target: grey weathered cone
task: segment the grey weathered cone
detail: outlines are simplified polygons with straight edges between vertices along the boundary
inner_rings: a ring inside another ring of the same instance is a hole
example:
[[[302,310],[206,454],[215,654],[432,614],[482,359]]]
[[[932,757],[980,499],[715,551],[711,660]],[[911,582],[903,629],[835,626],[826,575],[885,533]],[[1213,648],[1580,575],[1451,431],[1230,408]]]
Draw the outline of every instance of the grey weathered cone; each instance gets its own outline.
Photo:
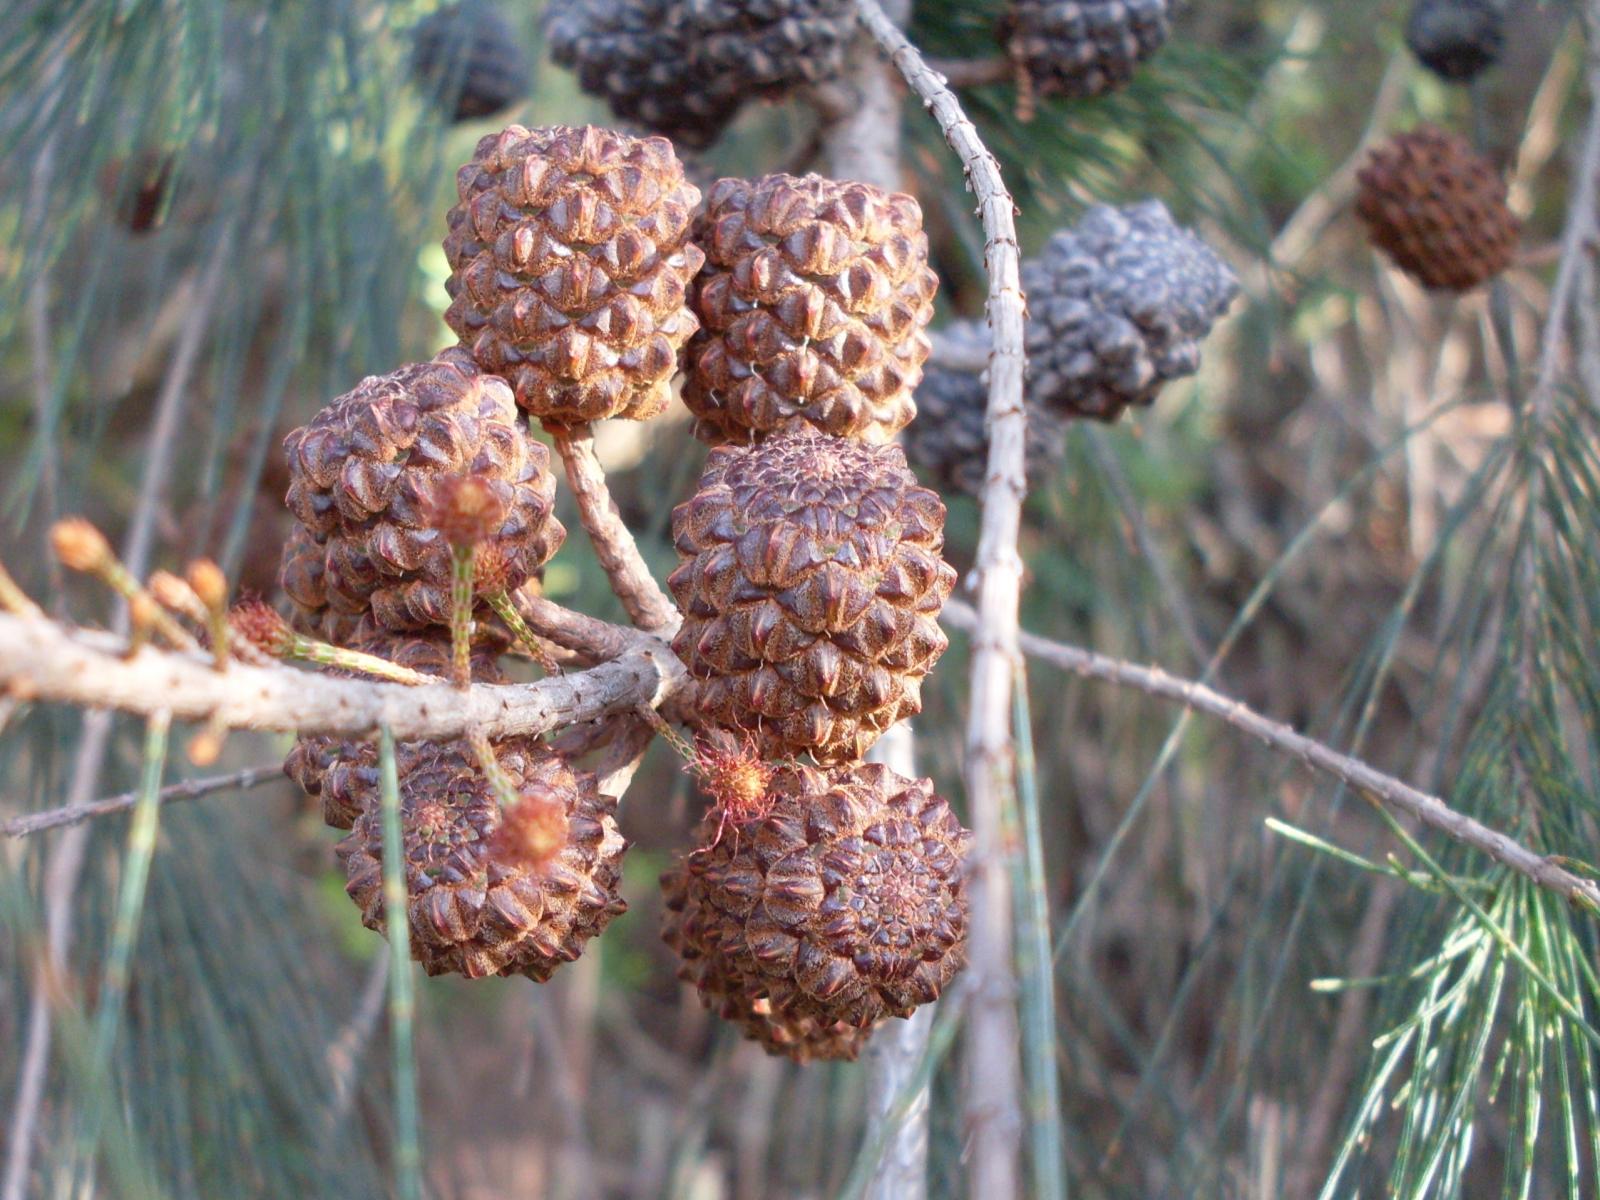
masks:
[[[1229,267],[1195,234],[1176,225],[1160,200],[1149,200],[1119,208],[1094,205],[1075,226],[1055,233],[1038,256],[1023,265],[1023,281],[1030,303],[1026,333],[1030,399],[1063,416],[1115,420],[1128,406],[1149,405],[1166,382],[1196,372],[1200,362],[1200,343],[1238,292],[1239,282]]]
[[[1169,36],[1169,0],[1012,0],[999,29],[1008,56],[1024,72],[1037,94],[1083,98],[1101,95],[1128,84],[1137,65],[1154,54]]]
[[[398,631],[448,624],[452,571],[450,546],[433,525],[432,506],[440,480],[468,473],[489,486],[505,509],[504,521],[480,549],[495,563],[497,586],[513,591],[537,572],[559,547],[566,532],[553,514],[555,485],[547,448],[524,431],[507,385],[480,371],[466,352],[453,347],[430,361],[365,379],[284,440],[292,477],[286,502],[306,532],[285,545],[283,588],[302,610],[299,623],[348,636],[348,619],[370,612],[379,626]]]
[[[681,349],[698,325],[686,302],[687,290],[704,257],[688,236],[700,193],[687,179],[670,143],[662,138],[637,138],[595,127],[512,127],[479,141],[473,160],[457,172],[458,203],[450,210],[444,248],[451,271],[445,320],[482,369],[507,380],[521,408],[548,425],[571,425],[613,417],[647,419],[665,409]]]
[[[916,394],[918,416],[901,434],[901,443],[907,458],[922,478],[945,494],[957,492],[980,496],[988,473],[989,436],[986,419],[988,387],[985,375],[936,365],[927,366]],[[1035,486],[1058,469],[1065,452],[1066,431],[1063,423],[1036,403],[1027,405],[1026,469],[1029,486]],[[961,346],[980,355],[986,352],[990,341],[986,324],[976,321],[957,321],[943,327],[938,335],[945,344]]]
[[[667,581],[685,617],[672,645],[690,673],[686,704],[696,727],[748,732],[767,759],[808,754],[820,762],[854,761],[893,723],[921,711],[920,682],[949,643],[937,618],[955,583],[955,571],[941,559],[945,507],[934,492],[917,484],[900,449],[829,437],[803,426],[751,447],[725,446],[711,452],[696,494],[673,512],[673,533],[681,563]]]
[[[911,781],[876,763],[821,769],[790,766],[773,777],[765,815],[753,816],[689,855],[683,867],[682,898],[667,930],[709,1001],[733,998],[737,1019],[743,1006],[766,999],[771,1015],[788,1021],[810,1020],[822,1031],[838,1026],[866,1029],[885,1017],[903,1017],[936,998],[965,963],[967,909],[962,866],[971,838],[927,780]],[[676,902],[668,879],[669,914]]]
[[[1407,46],[1421,63],[1436,75],[1450,82],[1467,83],[1495,63],[1503,50],[1505,38],[1505,0],[1416,0],[1407,23],[1405,38]]]
[[[546,35],[554,61],[575,70],[582,89],[605,100],[618,116],[694,149],[714,141],[747,101],[778,98],[800,87],[837,76],[854,25],[851,0],[556,0],[547,11]]]
[[[754,180],[722,179],[712,187],[696,233],[707,259],[691,296],[702,327],[690,342],[684,401],[697,418],[696,433],[710,443],[751,441],[802,422],[834,436],[880,441],[891,439],[915,414],[913,395],[930,348],[926,332],[938,280],[930,269],[920,207],[912,197],[856,182],[777,174]]]

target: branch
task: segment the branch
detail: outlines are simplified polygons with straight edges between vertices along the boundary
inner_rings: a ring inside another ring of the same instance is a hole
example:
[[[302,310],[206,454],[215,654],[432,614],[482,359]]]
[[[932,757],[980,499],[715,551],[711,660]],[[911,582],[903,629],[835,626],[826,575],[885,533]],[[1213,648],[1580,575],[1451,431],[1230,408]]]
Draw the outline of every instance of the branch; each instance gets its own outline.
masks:
[[[636,631],[571,610],[526,588],[514,594],[513,600],[519,613],[535,633],[559,647],[596,663],[620,657],[639,637]]]
[[[71,805],[41,812],[25,814],[0,821],[0,835],[21,838],[51,829],[76,824],[133,808],[137,801],[139,792],[129,792],[85,804]],[[159,794],[158,801],[162,805],[177,801],[196,799],[222,792],[251,789],[284,777],[281,763],[248,768],[226,775],[182,782],[164,787]]]
[[[1531,401],[1535,415],[1542,420],[1556,391],[1559,351],[1566,342],[1568,311],[1583,291],[1578,287],[1584,258],[1594,253],[1600,207],[1597,203],[1597,188],[1600,184],[1600,6],[1591,0],[1583,6],[1583,21],[1587,42],[1587,79],[1590,102],[1590,110],[1579,163],[1572,177],[1571,193],[1567,205],[1567,219],[1562,238],[1559,265],[1551,293],[1540,350],[1537,374]]]
[[[930,70],[942,76],[950,87],[967,88],[1014,81],[1016,77],[1016,68],[1003,54],[972,59],[944,59],[932,60],[927,63]]]
[[[361,735],[387,724],[398,740],[442,740],[477,732],[495,738],[538,733],[664,700],[679,686],[684,671],[665,643],[641,634],[621,657],[586,671],[523,685],[477,685],[464,693],[445,683],[415,687],[384,682],[337,678],[282,666],[254,666],[233,662],[221,673],[202,655],[146,647],[130,660],[121,656],[127,643],[111,635],[65,628],[49,620],[0,614],[0,689],[15,685],[32,698],[146,714],[168,709],[176,720],[212,720],[233,728]]]
[[[585,424],[553,432],[556,448],[564,462],[567,478],[578,503],[580,516],[599,561],[631,620],[641,629],[669,638],[682,621],[679,612],[649,571],[610,494],[602,468],[595,456],[592,429]]]
[[[1342,782],[1375,800],[1490,856],[1496,861],[1570,901],[1600,912],[1600,883],[1571,872],[1506,835],[1450,807],[1444,800],[1426,793],[1355,758],[1349,757],[1200,683],[1175,677],[1157,668],[1127,662],[1024,632],[1019,643],[1024,653],[1078,675],[1129,687],[1220,719],[1241,732]],[[978,612],[954,599],[946,604],[943,615],[950,626],[970,632],[978,627]]]
[[[982,618],[981,631],[972,638],[971,701],[966,734],[966,784],[975,837],[971,877],[972,923],[969,954],[972,994],[968,1033],[970,1087],[965,1106],[971,1135],[969,1182],[972,1195],[1000,1200],[1019,1195],[1018,1165],[1022,1119],[1018,1098],[1022,1092],[1012,951],[1011,906],[1003,824],[1015,800],[1011,708],[1022,564],[1018,548],[1021,503],[1025,494],[1024,309],[1013,202],[994,159],[942,78],[932,71],[874,0],[857,0],[857,15],[927,107],[961,161],[979,205],[989,285],[987,312],[995,343],[989,370],[988,422],[991,434],[979,540],[972,577]]]

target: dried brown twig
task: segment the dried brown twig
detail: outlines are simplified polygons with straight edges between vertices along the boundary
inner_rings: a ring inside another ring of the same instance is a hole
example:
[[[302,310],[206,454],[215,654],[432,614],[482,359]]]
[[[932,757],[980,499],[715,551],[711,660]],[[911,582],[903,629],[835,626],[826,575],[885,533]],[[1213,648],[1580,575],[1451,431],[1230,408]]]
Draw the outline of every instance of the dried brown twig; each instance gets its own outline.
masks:
[[[631,620],[641,629],[669,638],[682,621],[676,608],[649,571],[628,528],[611,497],[602,469],[595,455],[592,430],[587,424],[555,433],[555,444],[565,466],[567,478],[578,504],[580,516],[603,569]]]
[[[983,622],[973,641],[970,704],[966,734],[966,784],[975,838],[971,874],[970,999],[967,1039],[970,1078],[965,1110],[970,1134],[969,1182],[972,1195],[1000,1200],[1020,1194],[1021,1081],[1012,946],[1011,909],[1003,823],[1015,793],[1011,711],[1022,565],[1018,549],[1021,504],[1027,488],[1024,475],[1026,424],[1023,397],[1025,307],[1012,199],[996,162],[941,76],[932,71],[875,0],[857,0],[857,15],[930,112],[961,161],[979,207],[989,284],[987,311],[995,347],[989,367],[989,455],[976,560],[970,582],[976,591]]]
[[[1364,795],[1480,851],[1546,889],[1600,913],[1600,882],[1577,874],[1509,837],[1450,807],[1444,800],[1422,791],[1359,760],[1343,754],[1200,683],[1176,677],[1160,669],[1115,659],[1092,651],[1024,632],[1019,641],[1023,653],[1078,675],[1136,689],[1220,719],[1241,732],[1342,782]],[[950,626],[970,632],[980,626],[977,610],[958,601],[949,601],[943,615]]]

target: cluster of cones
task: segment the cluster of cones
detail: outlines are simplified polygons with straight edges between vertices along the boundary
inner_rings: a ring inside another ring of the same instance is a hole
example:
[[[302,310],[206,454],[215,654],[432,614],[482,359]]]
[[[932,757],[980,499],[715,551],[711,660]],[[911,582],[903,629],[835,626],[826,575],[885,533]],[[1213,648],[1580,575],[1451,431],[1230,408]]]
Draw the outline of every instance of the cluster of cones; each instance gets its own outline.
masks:
[[[931,786],[861,760],[881,732],[920,709],[920,683],[947,644],[936,619],[955,577],[941,557],[944,505],[912,476],[894,438],[914,416],[936,286],[915,201],[860,184],[784,176],[718,182],[703,204],[668,142],[592,128],[511,128],[480,141],[448,218],[449,324],[460,342],[431,361],[365,380],[287,438],[295,529],[281,570],[297,629],[429,675],[496,683],[514,630],[516,596],[562,543],[548,452],[528,422],[560,436],[596,419],[652,417],[669,403],[677,374],[698,435],[714,447],[694,496],[673,513],[680,563],[669,584],[685,616],[673,642],[691,677],[679,708],[695,741],[680,739],[711,799],[699,847],[667,876],[668,938],[704,998],[772,1050],[799,1057],[852,1055],[871,1026],[933,998],[963,963],[966,921],[961,862],[969,837]],[[400,813],[414,951],[430,972],[548,976],[624,907],[616,891],[624,843],[596,779],[535,738],[404,744],[399,750]],[[379,771],[371,744],[302,738],[286,767],[348,835],[340,847],[350,892],[370,927],[384,927]]]
[[[715,140],[746,105],[840,79],[855,17],[851,0],[694,0],[556,0],[548,10],[546,34],[555,61],[574,70],[583,89],[605,99],[617,116],[694,148]],[[1169,37],[1169,0],[1011,0],[995,29],[997,37],[1026,95],[1096,97],[1126,85],[1138,64],[1156,52]]]

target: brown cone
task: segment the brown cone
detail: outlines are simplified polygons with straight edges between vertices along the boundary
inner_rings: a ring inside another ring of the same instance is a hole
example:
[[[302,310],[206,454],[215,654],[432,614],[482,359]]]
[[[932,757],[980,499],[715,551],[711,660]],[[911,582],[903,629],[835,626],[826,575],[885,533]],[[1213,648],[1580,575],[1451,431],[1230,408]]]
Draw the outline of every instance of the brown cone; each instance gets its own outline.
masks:
[[[691,297],[702,327],[690,344],[690,371],[683,398],[698,419],[697,434],[710,443],[753,441],[791,424],[806,423],[832,435],[879,442],[891,439],[916,413],[912,397],[931,347],[926,334],[938,280],[927,265],[928,249],[917,202],[910,195],[886,193],[867,184],[773,174],[754,181],[722,179],[712,187],[696,233],[708,260]]]
[[[460,743],[439,746],[411,766],[401,780],[401,823],[407,870],[408,916],[413,954],[430,975],[458,973],[470,978],[521,973],[542,983],[561,965],[577,958],[588,941],[627,907],[618,892],[625,843],[614,821],[615,799],[599,794],[593,774],[573,771],[535,738],[506,740],[496,747],[500,762],[518,790],[560,800],[567,814],[567,842],[552,858],[541,864],[507,862],[496,855],[490,845],[503,818],[498,803],[467,748]],[[347,889],[370,929],[384,930],[382,812],[373,805],[362,813],[337,850],[347,872]]]
[[[685,875],[685,939],[722,962],[712,981],[740,980],[742,997],[763,993],[777,1016],[864,1029],[886,1016],[904,1017],[935,998],[964,964],[968,915],[962,863],[971,839],[928,780],[913,782],[878,764],[831,768],[788,768],[775,778],[769,815],[724,832],[720,840],[689,855]]]
[[[449,624],[452,555],[446,538],[433,526],[433,503],[439,481],[467,473],[488,485],[507,515],[483,546],[503,569],[503,586],[515,590],[554,554],[566,532],[552,514],[555,488],[548,449],[521,429],[510,391],[502,381],[481,373],[464,350],[450,349],[428,362],[366,379],[284,440],[292,475],[286,502],[323,552],[320,565],[302,535],[286,545],[282,582],[306,616],[326,611],[355,616],[370,610],[380,626],[397,631]],[[348,632],[340,621],[325,617],[321,623]]]
[[[1359,174],[1356,209],[1374,245],[1427,288],[1465,292],[1502,273],[1513,261],[1521,226],[1506,204],[1506,186],[1496,170],[1460,136],[1426,125],[1399,135],[1374,150]]]
[[[661,137],[637,138],[594,127],[513,127],[479,142],[474,159],[457,173],[459,203],[450,211],[445,250],[452,273],[447,285],[452,300],[444,318],[483,368],[506,379],[523,409],[550,425],[568,425],[610,417],[649,418],[665,408],[680,351],[697,326],[684,297],[704,255],[687,239],[700,191],[687,181],[670,143]]]
[[[696,495],[673,511],[673,529],[681,563],[667,581],[685,617],[672,645],[692,676],[687,696],[697,726],[748,731],[767,760],[808,753],[820,762],[855,761],[894,722],[920,711],[920,681],[949,643],[936,621],[956,574],[940,557],[945,509],[935,493],[916,484],[900,449],[823,436],[804,426],[752,447],[725,446],[711,452]]]
[[[325,823],[334,828],[348,830],[364,810],[377,804],[379,784],[376,747],[372,741],[343,739],[320,735],[299,736],[284,764],[284,772],[308,794],[322,803]],[[394,634],[372,628],[369,618],[358,625],[356,634],[348,644],[351,648],[379,656],[406,667],[448,680],[451,674],[452,649],[449,634],[433,631],[414,636]],[[484,627],[473,644],[471,666],[474,683],[504,683],[509,680],[496,661],[507,645],[491,627]],[[436,744],[424,742],[401,742],[397,747],[398,773],[404,777],[421,758],[437,752]]]
[[[689,899],[687,870],[680,864],[661,876],[664,904],[662,938],[680,957],[678,977],[696,988],[704,1004],[724,1019],[739,1026],[746,1037],[761,1044],[769,1054],[786,1056],[801,1064],[813,1060],[855,1060],[871,1031],[836,1022],[823,1024],[811,1018],[776,1013],[762,981],[741,978],[717,947],[706,943],[707,928],[703,906]]]

